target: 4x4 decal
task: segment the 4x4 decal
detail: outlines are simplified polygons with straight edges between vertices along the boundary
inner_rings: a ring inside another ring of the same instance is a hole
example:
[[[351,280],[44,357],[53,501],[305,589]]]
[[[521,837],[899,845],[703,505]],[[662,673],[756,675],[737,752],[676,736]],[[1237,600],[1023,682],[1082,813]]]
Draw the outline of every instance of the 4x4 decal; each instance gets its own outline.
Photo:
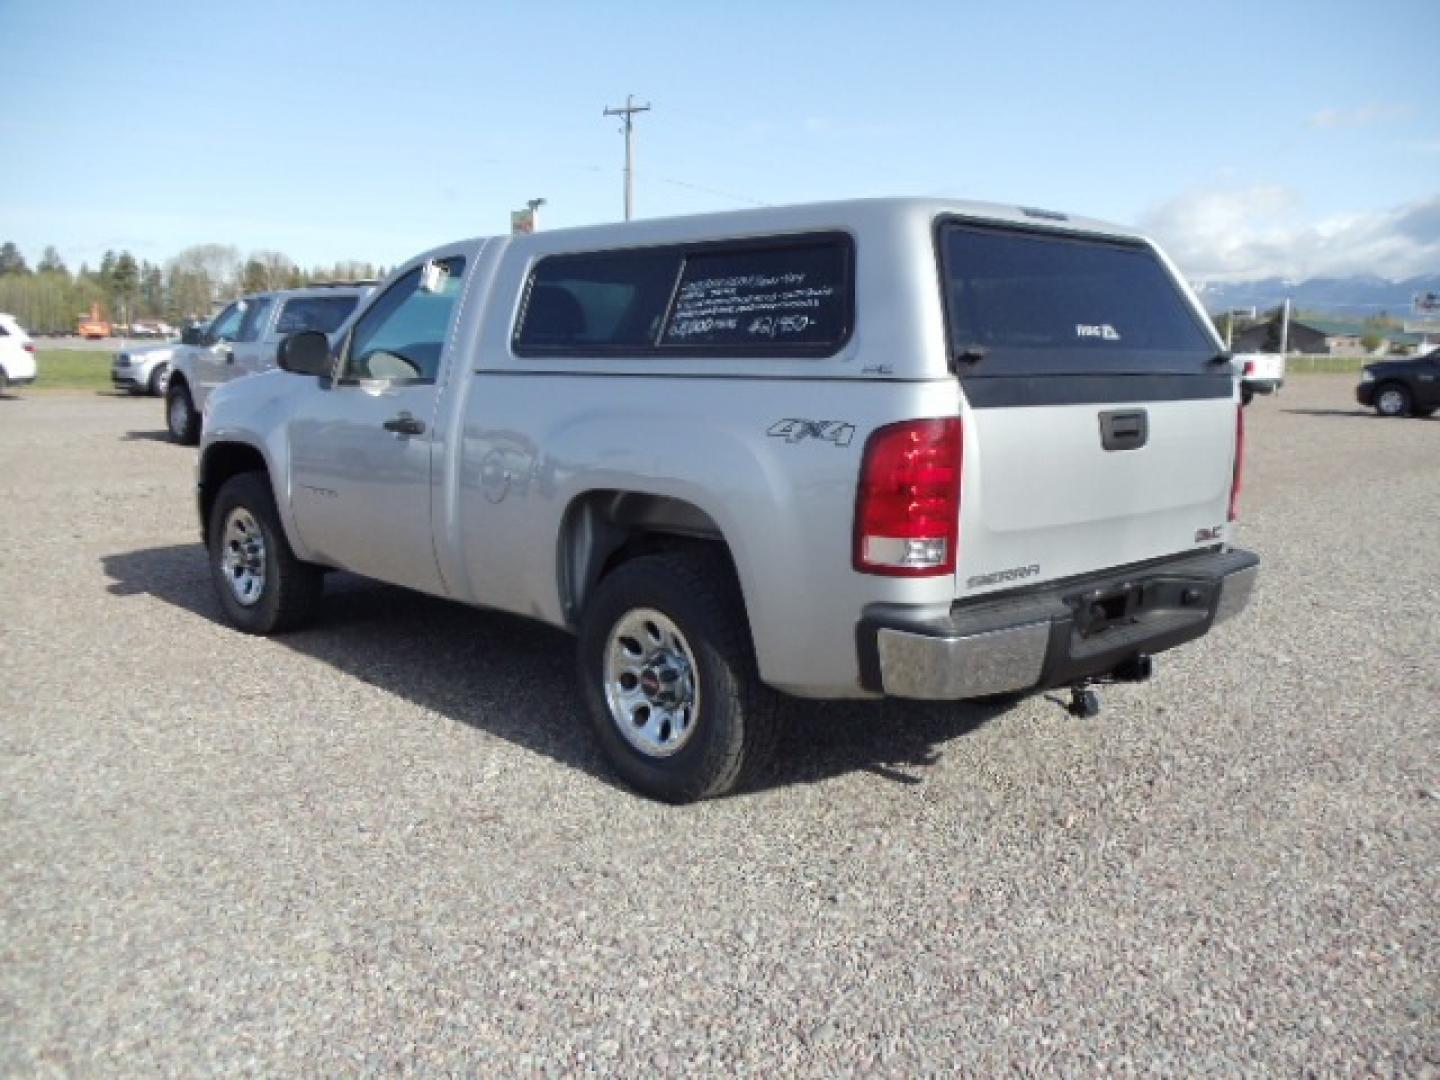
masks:
[[[777,422],[768,429],[767,434],[772,437],[783,438],[790,444],[795,444],[807,438],[833,442],[836,446],[844,447],[849,445],[855,432],[855,424],[830,420],[815,421],[800,419],[786,419]]]

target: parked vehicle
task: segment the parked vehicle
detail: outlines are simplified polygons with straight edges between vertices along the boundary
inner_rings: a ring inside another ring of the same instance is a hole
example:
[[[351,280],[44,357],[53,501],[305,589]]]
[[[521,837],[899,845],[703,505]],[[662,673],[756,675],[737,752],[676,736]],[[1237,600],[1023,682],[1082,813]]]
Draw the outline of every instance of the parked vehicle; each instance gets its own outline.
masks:
[[[1357,400],[1362,406],[1373,407],[1379,416],[1390,417],[1414,416],[1428,417],[1440,409],[1440,349],[1425,356],[1381,361],[1364,366],[1356,393]]]
[[[170,338],[177,337],[179,332],[176,328],[161,320],[146,320],[135,322],[130,328],[130,332],[133,336],[143,338]]]
[[[35,357],[35,347],[28,334],[10,314],[0,313],[0,394],[7,392],[10,387],[27,385],[35,381],[37,371]]]
[[[1240,353],[1232,356],[1232,363],[1240,377],[1241,396],[1242,404],[1248,405],[1256,394],[1266,394],[1277,393],[1284,384],[1285,370],[1285,357],[1278,353]]]
[[[98,340],[112,336],[113,328],[110,322],[102,317],[98,304],[94,304],[88,313],[83,313],[79,316],[77,324],[77,333],[82,339]]]
[[[126,390],[133,394],[146,394],[163,398],[167,389],[171,361],[179,345],[172,343],[160,343],[147,346],[130,346],[115,353],[112,362],[112,385],[118,390]]]
[[[170,373],[165,391],[167,429],[173,441],[193,446],[199,439],[201,413],[212,390],[234,379],[273,369],[278,342],[288,334],[309,330],[330,334],[339,329],[354,311],[359,301],[373,289],[371,284],[317,286],[251,295],[233,302],[217,313],[207,326],[187,328],[170,360]]]
[[[1162,253],[1135,232],[1050,212],[931,200],[882,199],[778,208],[465,241],[435,249],[397,268],[333,344],[317,332],[292,335],[279,346],[280,371],[239,381],[211,395],[198,466],[198,511],[221,607],[238,629],[266,635],[295,627],[314,612],[330,566],[444,597],[536,618],[577,634],[580,683],[599,744],[619,775],[649,796],[680,802],[724,793],[759,768],[786,707],[784,697],[959,700],[1069,686],[1073,711],[1093,715],[1095,681],[1147,679],[1155,654],[1200,637],[1247,604],[1259,560],[1231,545],[1240,482],[1243,421],[1228,359],[1205,314]]]

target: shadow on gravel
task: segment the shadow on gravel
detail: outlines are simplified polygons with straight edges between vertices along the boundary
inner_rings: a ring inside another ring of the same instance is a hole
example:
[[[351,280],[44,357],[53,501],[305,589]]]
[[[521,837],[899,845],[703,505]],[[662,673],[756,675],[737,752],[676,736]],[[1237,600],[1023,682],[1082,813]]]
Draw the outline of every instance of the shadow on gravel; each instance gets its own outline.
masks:
[[[272,640],[455,721],[481,729],[620,787],[594,746],[574,673],[574,643],[570,635],[527,619],[468,607],[343,573],[328,575],[320,618],[309,627]],[[774,765],[755,787],[764,789],[816,782],[860,769],[902,784],[923,784],[923,770],[938,761],[944,742],[970,733],[1005,710],[1000,706],[928,706],[903,703],[817,703],[792,699]],[[198,542],[104,556],[101,561],[115,596],[151,595],[207,621],[222,622],[202,547]]]
[[[1280,410],[1287,414],[1358,419],[1365,419],[1373,421],[1383,419],[1369,409],[1355,409],[1349,410],[1317,408],[1294,408]],[[1427,417],[1406,417],[1402,419],[1419,420],[1429,420],[1435,422],[1440,422],[1440,416],[1431,416]]]
[[[122,441],[130,442],[141,441],[149,441],[167,443],[172,441],[165,430],[136,431],[128,431],[122,437]]]

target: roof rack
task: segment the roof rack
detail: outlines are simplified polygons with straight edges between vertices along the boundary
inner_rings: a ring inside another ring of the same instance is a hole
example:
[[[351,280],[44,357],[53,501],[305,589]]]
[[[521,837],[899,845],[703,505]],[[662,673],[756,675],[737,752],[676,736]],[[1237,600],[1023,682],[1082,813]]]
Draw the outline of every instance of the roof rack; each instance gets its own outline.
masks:
[[[318,281],[310,282],[296,288],[331,288],[372,286],[378,284],[379,279],[370,279],[339,280],[331,281]]]

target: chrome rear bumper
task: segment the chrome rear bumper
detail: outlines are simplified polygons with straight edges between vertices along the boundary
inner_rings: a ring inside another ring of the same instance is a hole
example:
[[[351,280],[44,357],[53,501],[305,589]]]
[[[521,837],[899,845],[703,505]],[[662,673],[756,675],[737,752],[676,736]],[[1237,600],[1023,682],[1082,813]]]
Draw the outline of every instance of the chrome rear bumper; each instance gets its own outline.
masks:
[[[1246,607],[1256,582],[1259,559],[1250,552],[1234,550],[1143,565],[951,608],[948,617],[925,619],[890,604],[868,609],[859,629],[860,666],[865,687],[898,697],[932,700],[954,700],[1064,685],[1103,675],[1139,655],[1153,655],[1199,637]],[[1098,627],[1087,625],[1086,606],[1112,591],[1134,597],[1130,610]]]

